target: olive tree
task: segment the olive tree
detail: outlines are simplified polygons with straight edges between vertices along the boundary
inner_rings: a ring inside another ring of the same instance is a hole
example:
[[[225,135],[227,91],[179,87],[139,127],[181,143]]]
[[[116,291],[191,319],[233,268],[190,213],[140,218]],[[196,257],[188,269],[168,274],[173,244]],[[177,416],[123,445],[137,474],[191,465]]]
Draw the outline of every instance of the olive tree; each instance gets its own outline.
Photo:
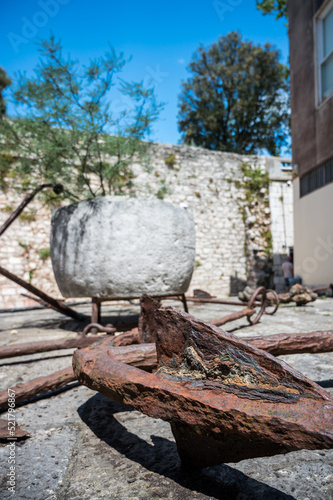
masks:
[[[24,190],[35,187],[43,183],[63,184],[64,189],[61,196],[73,201],[91,197],[131,192],[133,175],[131,167],[133,160],[140,160],[143,164],[147,158],[147,142],[153,121],[157,118],[161,105],[157,104],[153,89],[144,87],[143,83],[126,83],[118,76],[125,64],[123,54],[117,54],[112,48],[104,55],[93,60],[86,66],[81,65],[69,56],[65,57],[60,43],[52,35],[49,40],[44,40],[39,43],[40,62],[35,69],[33,76],[18,73],[12,87],[12,103],[15,110],[12,116],[7,116],[0,120],[0,140],[3,145],[0,161],[1,183],[5,189],[9,178],[11,187]]]

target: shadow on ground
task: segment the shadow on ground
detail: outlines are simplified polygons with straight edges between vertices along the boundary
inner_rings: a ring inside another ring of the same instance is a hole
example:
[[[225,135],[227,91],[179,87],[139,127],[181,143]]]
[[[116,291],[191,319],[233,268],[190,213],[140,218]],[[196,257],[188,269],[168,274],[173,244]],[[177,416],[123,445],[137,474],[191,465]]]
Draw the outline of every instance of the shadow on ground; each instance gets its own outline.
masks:
[[[84,319],[80,321],[73,319],[66,319],[66,317],[62,315],[53,318],[47,317],[38,317],[38,310],[34,312],[34,317],[21,322],[18,317],[18,324],[15,325],[15,330],[39,329],[47,331],[59,329],[64,331],[81,332],[91,321],[90,312],[86,313]],[[107,313],[103,315],[102,314],[101,323],[103,325],[111,324],[116,327],[118,331],[127,331],[137,326],[139,317],[139,313],[131,314],[122,314],[116,315]],[[0,326],[0,333],[8,330],[8,327],[1,325]],[[14,313],[12,313],[14,318]]]
[[[152,445],[135,433],[135,419],[130,418],[130,426],[134,432],[130,431],[115,418],[116,413],[128,412],[130,408],[112,401],[98,393],[89,400],[78,409],[79,416],[98,438],[132,461],[136,462],[146,469],[154,473],[168,478],[189,490],[196,491],[215,499],[242,500],[262,499],[269,500],[292,500],[293,497],[263,483],[250,478],[241,472],[227,465],[223,465],[207,468],[200,471],[189,471],[183,468],[177,452],[176,444],[168,439],[150,434]]]

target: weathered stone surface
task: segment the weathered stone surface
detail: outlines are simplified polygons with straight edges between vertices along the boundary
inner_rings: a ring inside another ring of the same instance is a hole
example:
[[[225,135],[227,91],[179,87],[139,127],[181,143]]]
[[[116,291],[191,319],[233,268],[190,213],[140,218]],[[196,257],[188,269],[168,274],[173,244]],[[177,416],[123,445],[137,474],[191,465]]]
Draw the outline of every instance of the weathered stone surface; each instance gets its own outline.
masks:
[[[313,292],[312,291],[312,290],[306,287],[299,284],[294,284],[291,288],[289,292],[290,299],[298,305],[304,305],[317,299],[317,294]]]
[[[73,359],[74,370],[79,380],[87,386],[153,417],[158,417],[171,423],[179,454],[185,464],[200,468],[224,462],[237,461],[247,458],[272,455],[300,449],[316,449],[333,447],[333,401],[328,393],[283,362],[228,333],[172,308],[153,310],[159,368],[156,374],[150,374],[116,361],[111,352],[98,346],[76,352]]]
[[[52,222],[51,243],[51,257],[56,280],[62,294],[66,297],[88,296],[102,298],[130,298],[137,297],[144,292],[152,295],[165,294],[180,294],[187,291],[193,271],[195,252],[195,232],[194,223],[191,213],[187,210],[156,199],[151,200],[135,198],[127,199],[116,197],[105,197],[86,201],[64,207],[55,212]]]
[[[250,287],[251,286],[246,286],[243,290],[238,293],[238,297],[240,301],[247,302],[249,301],[256,290]],[[277,296],[276,292],[272,290],[267,290],[266,296],[266,300],[269,305],[273,305],[276,304]],[[258,293],[257,301],[261,299],[262,293]],[[280,294],[278,297],[280,298]]]

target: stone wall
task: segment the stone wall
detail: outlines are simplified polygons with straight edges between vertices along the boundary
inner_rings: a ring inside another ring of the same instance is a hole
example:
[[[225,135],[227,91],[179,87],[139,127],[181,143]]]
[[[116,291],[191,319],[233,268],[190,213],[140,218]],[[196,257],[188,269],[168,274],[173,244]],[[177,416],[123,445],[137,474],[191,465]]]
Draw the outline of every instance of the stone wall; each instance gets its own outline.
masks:
[[[0,265],[26,281],[36,286],[51,296],[60,297],[59,291],[54,279],[51,262],[48,256],[50,232],[50,221],[51,211],[37,200],[33,200],[28,206],[0,238]],[[20,294],[29,294],[29,292],[6,278],[0,275],[0,309],[30,306],[37,304]],[[0,225],[6,220],[12,210],[18,206],[23,197],[11,192],[0,193]]]
[[[271,181],[270,183],[269,198],[271,213],[271,229],[273,237],[272,245],[273,259],[274,288],[278,291],[284,291],[284,280],[282,274],[281,266],[285,260],[286,254],[293,254],[294,242],[294,223],[293,214],[294,206],[293,187],[291,177],[290,163],[287,167],[282,167],[276,162],[272,162],[272,160],[268,160],[268,169]]]
[[[292,243],[292,205],[291,190],[288,185],[290,173],[281,171],[281,160],[262,156],[242,156],[228,153],[214,152],[194,147],[153,144],[151,148],[151,172],[146,172],[138,164],[132,166],[136,176],[134,180],[136,195],[142,197],[158,197],[175,204],[184,204],[193,212],[196,228],[196,264],[189,292],[196,288],[201,288],[216,296],[235,294],[248,282],[253,286],[268,276],[273,265],[269,256],[271,244],[267,235],[271,229],[274,253],[284,254]],[[51,263],[48,255],[51,211],[37,200],[30,204],[22,217],[13,224],[0,239],[0,261],[2,266],[54,297],[60,297],[60,293],[54,280]],[[19,294],[27,292],[0,275],[0,309],[33,305],[31,301]],[[267,171],[272,180],[256,200],[249,202],[246,185],[247,180],[244,176],[244,165],[259,169],[263,172]],[[0,224],[6,220],[10,210],[16,208],[22,197],[9,192],[0,194]],[[276,263],[277,274],[280,264]]]

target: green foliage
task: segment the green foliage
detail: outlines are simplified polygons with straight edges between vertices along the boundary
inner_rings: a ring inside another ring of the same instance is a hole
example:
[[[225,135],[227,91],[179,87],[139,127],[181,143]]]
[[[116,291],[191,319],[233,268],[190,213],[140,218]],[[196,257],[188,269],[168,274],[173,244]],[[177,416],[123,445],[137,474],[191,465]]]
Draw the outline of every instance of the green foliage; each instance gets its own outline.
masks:
[[[18,243],[20,247],[21,247],[25,250],[27,250],[30,246],[30,245],[21,241],[18,242]]]
[[[267,255],[271,255],[273,250],[273,241],[272,234],[270,229],[266,229],[262,231],[262,236],[266,243],[265,252]]]
[[[263,199],[265,194],[264,190],[268,190],[270,181],[268,172],[263,170],[258,166],[253,167],[245,162],[241,162],[240,166],[243,176],[242,180],[238,179],[233,180],[234,184],[237,189],[244,189],[246,203],[249,204],[257,199]]]
[[[45,248],[38,250],[38,254],[41,260],[43,261],[47,260],[50,256],[50,248]]]
[[[1,212],[2,211],[8,214],[10,214],[16,209],[11,205],[5,205],[5,206],[1,208]]]
[[[256,1],[257,5],[257,8],[262,11],[264,15],[273,13],[276,15],[276,19],[282,18],[283,17],[287,19],[288,17],[287,0],[258,0]]]
[[[32,211],[25,211],[21,213],[18,218],[19,218],[20,221],[29,223],[35,221],[36,219],[36,213]]]
[[[60,196],[72,201],[104,195],[128,193],[133,189],[133,173],[130,166],[134,159],[144,164],[148,162],[147,151],[148,143],[142,141],[149,136],[151,126],[162,106],[156,103],[153,88],[145,89],[142,83],[126,83],[117,76],[125,64],[122,54],[117,55],[112,48],[102,57],[92,60],[88,66],[80,66],[78,62],[63,56],[61,44],[52,36],[39,44],[40,62],[34,71],[34,76],[28,77],[24,74],[19,74],[14,85],[13,96],[16,112],[15,116],[0,120],[0,140],[7,143],[5,154],[15,155],[15,161],[10,164],[0,160],[0,178],[10,175],[11,188],[30,189],[44,182],[64,184],[64,191]],[[110,98],[116,83],[118,83],[118,94]]]
[[[166,165],[170,168],[173,168],[176,163],[176,156],[173,154],[171,154],[165,158],[164,161]]]
[[[166,194],[171,194],[171,192],[166,183],[166,180],[164,179],[160,181],[160,187],[156,194],[156,197],[159,199],[163,200]]]
[[[262,189],[268,189],[269,185],[269,176],[268,172],[264,171],[259,167],[257,166],[253,168],[245,162],[241,162],[241,169],[243,173],[243,183],[240,182],[240,187],[243,187],[245,190],[245,198],[249,204],[257,198],[263,198],[264,194],[262,193]]]
[[[243,190],[245,197],[245,204],[242,199],[239,204],[239,208],[244,225],[250,227],[256,224],[258,221],[257,217],[268,205],[268,201],[264,198],[268,193],[270,180],[268,172],[263,170],[258,166],[252,166],[243,161],[240,165],[240,169],[242,173],[242,179],[234,179],[233,181],[236,188]],[[260,233],[264,243],[264,249],[267,256],[271,256],[273,248],[273,242],[271,229],[264,226],[260,226]],[[244,256],[247,256],[248,250],[248,245],[246,237],[244,240]],[[254,215],[257,220],[254,222],[248,220],[248,211]]]
[[[33,277],[34,273],[34,272],[33,270],[29,270],[29,279],[28,281],[31,285]]]
[[[0,189],[2,190],[6,190],[8,186],[8,184],[7,179],[10,174],[14,161],[14,157],[9,153],[5,151],[0,153]],[[0,123],[0,127],[1,129],[1,125]]]
[[[6,102],[3,96],[3,93],[6,88],[11,84],[11,80],[7,75],[4,69],[0,67],[0,120],[6,112]]]
[[[289,131],[289,88],[287,68],[279,62],[280,53],[269,44],[262,47],[246,41],[242,41],[240,34],[231,32],[206,49],[202,45],[194,55],[188,69],[192,75],[182,86],[182,93],[180,97],[179,127],[183,134],[183,139],[186,144],[193,144],[213,150],[236,152],[242,154],[253,154],[266,150],[273,155],[277,155],[286,142]]]

